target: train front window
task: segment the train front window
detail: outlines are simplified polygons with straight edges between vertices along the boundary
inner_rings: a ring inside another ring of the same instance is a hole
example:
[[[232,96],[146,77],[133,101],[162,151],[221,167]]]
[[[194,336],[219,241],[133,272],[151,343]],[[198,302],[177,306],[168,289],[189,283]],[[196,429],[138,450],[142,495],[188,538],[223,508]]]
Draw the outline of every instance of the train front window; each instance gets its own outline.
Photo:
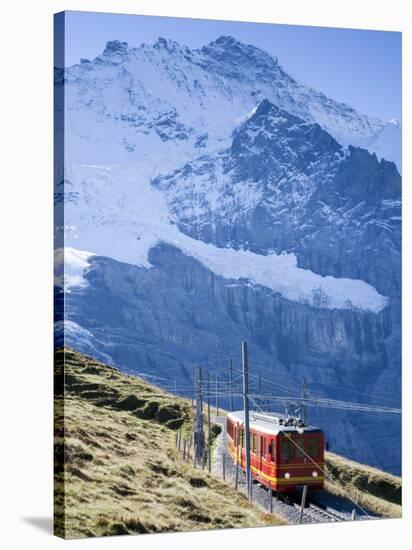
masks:
[[[319,437],[311,437],[308,439],[308,443],[307,447],[309,456],[313,458],[316,458],[320,456],[321,446],[321,442]]]
[[[289,460],[293,457],[294,447],[293,443],[292,443],[288,437],[284,437],[282,440],[281,449],[281,456],[282,460]]]
[[[296,446],[295,447],[295,456],[298,458],[302,458],[305,456],[304,449],[304,437],[302,436],[297,436],[295,439]]]

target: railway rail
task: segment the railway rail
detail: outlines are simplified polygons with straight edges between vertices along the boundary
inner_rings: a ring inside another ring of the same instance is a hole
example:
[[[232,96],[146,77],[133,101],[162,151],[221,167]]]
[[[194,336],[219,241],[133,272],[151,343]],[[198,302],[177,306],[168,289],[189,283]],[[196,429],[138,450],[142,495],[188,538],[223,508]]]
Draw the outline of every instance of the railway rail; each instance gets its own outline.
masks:
[[[304,515],[309,516],[315,523],[336,522],[348,521],[351,520],[351,517],[337,510],[330,508],[331,507],[324,508],[316,504],[311,502],[308,507],[304,509]],[[300,506],[298,503],[294,503],[294,507],[300,510]]]
[[[313,503],[310,503],[309,508],[312,512],[314,511],[329,518],[333,521],[347,521],[351,519],[347,514],[342,513],[342,512],[329,507],[323,508]]]

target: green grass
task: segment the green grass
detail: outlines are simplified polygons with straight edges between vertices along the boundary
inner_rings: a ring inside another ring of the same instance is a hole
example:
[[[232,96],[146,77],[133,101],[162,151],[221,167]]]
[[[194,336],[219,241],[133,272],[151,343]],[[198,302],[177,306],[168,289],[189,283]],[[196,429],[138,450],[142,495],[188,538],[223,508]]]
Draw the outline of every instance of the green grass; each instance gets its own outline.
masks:
[[[80,538],[111,535],[274,525],[285,523],[275,516],[266,514],[248,502],[227,483],[184,461],[176,448],[176,430],[181,429],[183,434],[190,434],[193,419],[190,401],[176,397],[138,378],[126,375],[70,349],[56,351],[55,368],[55,534],[67,538]]]
[[[392,475],[374,468],[360,464],[329,452],[325,453],[325,464],[327,472],[337,482],[338,486],[327,481],[326,485],[327,489],[331,492],[343,495],[345,496],[349,494],[355,501],[377,515],[389,518],[396,518],[401,517],[401,495],[402,489],[401,478]]]

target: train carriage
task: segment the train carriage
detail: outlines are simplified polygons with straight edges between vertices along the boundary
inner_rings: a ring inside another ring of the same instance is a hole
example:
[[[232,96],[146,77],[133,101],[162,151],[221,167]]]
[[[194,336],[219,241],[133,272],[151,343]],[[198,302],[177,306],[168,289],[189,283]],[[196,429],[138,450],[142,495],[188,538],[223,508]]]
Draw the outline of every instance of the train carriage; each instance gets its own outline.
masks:
[[[323,488],[324,478],[324,436],[322,430],[306,425],[299,419],[280,416],[272,414],[251,412],[249,420],[251,469],[252,477],[262,484],[278,492],[292,492],[307,484],[309,490],[319,490]],[[244,422],[244,411],[230,412],[227,417],[227,448],[234,461],[239,463],[242,469],[246,470],[246,460]]]

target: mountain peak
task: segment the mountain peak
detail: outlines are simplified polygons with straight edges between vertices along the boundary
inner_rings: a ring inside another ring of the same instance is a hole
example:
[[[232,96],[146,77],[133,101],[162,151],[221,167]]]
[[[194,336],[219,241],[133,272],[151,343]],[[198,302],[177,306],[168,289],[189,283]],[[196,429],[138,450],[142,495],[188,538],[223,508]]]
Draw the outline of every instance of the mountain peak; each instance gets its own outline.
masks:
[[[270,113],[271,111],[277,113],[281,111],[281,109],[275,105],[270,101],[266,98],[264,98],[256,108],[252,116],[257,116],[266,115]],[[290,116],[289,113],[283,112],[289,116]]]
[[[277,58],[262,50],[256,47],[241,41],[230,35],[221,35],[215,40],[209,43],[208,45],[201,48],[201,52],[221,62],[236,63],[243,65],[248,65],[253,66],[257,69],[272,69],[278,65]]]
[[[189,52],[189,49],[185,46],[184,46],[172,39],[167,39],[163,37],[158,37],[157,41],[154,43],[153,47],[157,50],[165,50],[170,53],[180,53],[184,52],[185,53]]]
[[[224,46],[228,46],[233,45],[237,43],[242,45],[242,43],[236,40],[233,36],[229,35],[220,35],[216,40],[211,42],[210,44],[216,44]]]
[[[332,157],[336,153],[342,153],[342,147],[328,132],[324,130],[316,123],[310,123],[280,108],[267,99],[263,99],[240,126],[234,131],[231,152],[232,159],[245,177],[252,178],[258,174],[267,176],[271,171],[275,174],[280,162],[283,166],[296,167],[302,174],[309,170],[312,164],[321,158]]]
[[[260,127],[275,134],[279,130],[286,132],[290,136],[306,135],[308,139],[312,142],[327,144],[335,150],[341,149],[341,145],[325,130],[318,123],[310,123],[282,109],[270,101],[265,97],[250,114],[248,118],[241,124],[237,131],[252,126],[256,128]]]
[[[104,52],[103,50],[103,55],[107,56],[121,54],[126,53],[128,50],[128,43],[123,41],[115,40],[111,41],[108,41],[106,45]]]
[[[85,60],[66,71],[64,77],[69,80],[84,79],[79,89],[78,99],[86,109],[96,108],[101,100],[86,104],[82,86],[87,86],[90,94],[101,97],[109,79],[117,86],[120,65],[123,74],[128,74],[127,93],[113,105],[108,92],[106,99],[112,119],[124,123],[126,119],[131,133],[127,140],[131,145],[127,146],[120,140],[113,152],[113,157],[122,156],[126,150],[128,159],[145,154],[133,144],[136,136],[132,128],[144,127],[150,132],[154,130],[153,121],[166,112],[176,112],[176,119],[192,132],[202,120],[199,136],[208,136],[208,146],[214,143],[215,138],[219,140],[227,138],[235,125],[255,106],[265,97],[286,111],[310,123],[317,122],[345,147],[350,144],[362,146],[374,151],[381,157],[394,160],[400,167],[400,125],[384,122],[359,113],[345,104],[336,102],[311,88],[301,85],[290,76],[270,53],[239,40],[236,36],[216,35],[215,40],[200,48],[193,50],[165,36],[135,47],[120,40],[110,40],[103,51],[89,63]],[[159,74],[158,89],[154,89],[152,74]],[[140,70],[141,61],[156,72]],[[257,114],[269,108],[269,104],[262,103]],[[137,115],[136,107],[139,103],[143,107]],[[151,142],[144,146],[151,150]],[[216,115],[211,117],[208,109]],[[216,76],[220,82],[218,86]]]
[[[302,125],[309,126],[309,123],[298,117],[282,109],[273,103],[269,99],[264,98],[251,112],[241,125],[237,129],[235,132],[240,130],[243,128],[252,126],[259,127],[265,127],[267,128],[281,125],[283,128]]]

